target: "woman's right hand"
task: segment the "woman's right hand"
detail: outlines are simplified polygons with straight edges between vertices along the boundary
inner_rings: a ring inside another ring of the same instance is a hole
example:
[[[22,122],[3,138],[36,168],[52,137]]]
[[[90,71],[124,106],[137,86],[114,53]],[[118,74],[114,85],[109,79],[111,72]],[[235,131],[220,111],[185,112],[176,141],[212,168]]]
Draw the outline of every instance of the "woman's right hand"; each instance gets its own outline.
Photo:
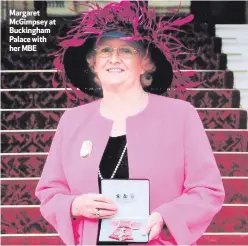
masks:
[[[111,199],[102,194],[84,194],[75,198],[72,203],[71,211],[73,216],[83,216],[89,218],[94,218],[101,219],[110,218],[116,215],[117,213],[117,207]]]

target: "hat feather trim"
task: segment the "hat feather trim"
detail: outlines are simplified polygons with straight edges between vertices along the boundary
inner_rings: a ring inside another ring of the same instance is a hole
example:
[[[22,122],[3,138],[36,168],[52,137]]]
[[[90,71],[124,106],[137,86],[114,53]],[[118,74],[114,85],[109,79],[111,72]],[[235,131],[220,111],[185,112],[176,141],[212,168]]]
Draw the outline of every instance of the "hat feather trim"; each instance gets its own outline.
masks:
[[[74,20],[75,25],[68,31],[65,37],[58,37],[60,49],[52,54],[55,58],[53,63],[65,86],[67,85],[66,78],[63,66],[63,60],[66,50],[70,47],[77,47],[83,45],[86,40],[92,35],[97,35],[97,43],[105,32],[113,31],[113,30],[127,33],[129,35],[120,39],[134,41],[145,41],[155,46],[160,49],[166,58],[171,64],[174,71],[178,71],[173,75],[178,78],[182,74],[179,69],[190,69],[190,68],[179,63],[177,57],[180,55],[185,55],[187,60],[191,61],[196,58],[195,54],[192,55],[193,50],[191,50],[186,47],[175,37],[169,32],[173,31],[186,32],[180,29],[180,27],[192,21],[195,16],[191,14],[186,17],[175,19],[175,15],[168,20],[164,20],[166,16],[161,16],[158,22],[155,9],[149,9],[144,1],[129,1],[123,0],[118,3],[114,2],[101,7],[96,2],[77,2],[74,4],[86,6],[90,9],[78,12],[81,16]],[[178,13],[181,5],[181,1],[178,9],[171,12]],[[186,76],[192,76],[193,73],[187,73],[184,77],[184,81]],[[189,83],[190,87],[193,83]],[[183,90],[181,86],[179,90]]]

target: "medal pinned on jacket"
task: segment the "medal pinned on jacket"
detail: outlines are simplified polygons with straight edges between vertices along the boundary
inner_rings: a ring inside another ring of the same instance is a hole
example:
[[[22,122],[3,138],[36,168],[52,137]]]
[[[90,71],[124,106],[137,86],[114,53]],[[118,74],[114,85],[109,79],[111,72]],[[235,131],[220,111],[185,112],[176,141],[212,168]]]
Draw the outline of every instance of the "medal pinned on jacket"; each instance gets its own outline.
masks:
[[[81,157],[84,158],[88,157],[92,152],[92,150],[93,146],[91,141],[89,140],[85,140],[87,141],[84,141],[81,147],[80,154]]]

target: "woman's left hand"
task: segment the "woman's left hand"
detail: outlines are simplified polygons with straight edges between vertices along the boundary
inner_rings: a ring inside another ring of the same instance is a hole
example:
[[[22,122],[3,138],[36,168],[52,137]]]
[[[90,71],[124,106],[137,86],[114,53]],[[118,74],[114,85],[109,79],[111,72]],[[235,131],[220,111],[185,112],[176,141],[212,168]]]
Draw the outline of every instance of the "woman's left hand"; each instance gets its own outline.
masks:
[[[158,239],[160,234],[162,230],[164,225],[164,221],[162,217],[158,212],[153,212],[148,218],[148,222],[146,228],[144,229],[142,234],[145,235],[147,235],[149,232],[149,241],[153,240],[154,239]]]

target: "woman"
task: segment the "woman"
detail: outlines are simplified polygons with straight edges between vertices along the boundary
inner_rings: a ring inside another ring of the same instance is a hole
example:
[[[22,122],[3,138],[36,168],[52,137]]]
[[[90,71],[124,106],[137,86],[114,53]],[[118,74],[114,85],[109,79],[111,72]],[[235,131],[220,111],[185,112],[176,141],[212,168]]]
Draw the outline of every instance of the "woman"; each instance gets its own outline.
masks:
[[[40,212],[48,222],[54,226],[66,245],[86,245],[99,244],[99,221],[105,218],[113,218],[118,212],[118,208],[110,198],[100,194],[100,180],[104,178],[133,179],[150,179],[150,215],[147,221],[147,225],[143,230],[143,234],[149,234],[149,244],[192,245],[198,240],[208,227],[212,219],[222,206],[224,199],[224,191],[221,177],[214,158],[211,147],[200,119],[195,108],[186,102],[157,95],[164,93],[171,84],[173,75],[172,65],[176,63],[171,59],[175,45],[170,49],[159,36],[159,29],[168,25],[172,27],[173,23],[159,21],[156,25],[155,20],[144,4],[125,1],[108,5],[104,8],[94,9],[83,16],[79,23],[60,44],[62,48],[58,53],[54,63],[64,77],[64,71],[74,86],[90,95],[102,96],[104,98],[94,102],[68,110],[63,115],[58,126],[46,163],[35,193],[41,202]],[[163,228],[167,229],[167,234],[164,233]]]

